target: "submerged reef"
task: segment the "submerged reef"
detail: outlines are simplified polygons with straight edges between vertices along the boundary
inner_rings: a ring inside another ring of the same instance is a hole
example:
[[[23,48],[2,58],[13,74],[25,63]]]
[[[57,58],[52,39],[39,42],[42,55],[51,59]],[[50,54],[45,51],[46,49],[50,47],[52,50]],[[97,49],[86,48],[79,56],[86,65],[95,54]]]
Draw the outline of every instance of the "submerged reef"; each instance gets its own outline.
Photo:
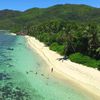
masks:
[[[12,85],[14,84],[10,82],[8,83],[4,84],[6,85],[0,87],[0,100],[31,100],[30,96],[25,90],[20,88],[20,87]]]

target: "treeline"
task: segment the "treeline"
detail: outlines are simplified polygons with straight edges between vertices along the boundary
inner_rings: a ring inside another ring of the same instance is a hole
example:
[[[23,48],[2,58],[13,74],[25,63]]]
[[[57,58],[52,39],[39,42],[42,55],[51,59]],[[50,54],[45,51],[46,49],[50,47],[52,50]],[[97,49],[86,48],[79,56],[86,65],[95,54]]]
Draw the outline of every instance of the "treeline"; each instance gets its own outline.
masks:
[[[62,54],[63,54],[67,52],[67,54],[71,54],[76,52],[80,52],[84,54],[88,55],[94,58],[99,59],[100,55],[100,29],[98,25],[94,23],[88,24],[78,24],[74,22],[67,22],[59,20],[55,20],[47,22],[46,22],[42,24],[34,26],[31,25],[31,26],[27,28],[28,32],[28,34],[29,34],[36,37],[37,38],[41,41],[44,42],[44,43],[52,48],[54,44],[55,45],[59,47],[60,47],[61,51],[60,52],[58,48],[57,50]],[[63,48],[67,49],[65,50],[65,52]],[[62,45],[62,49],[61,47]]]
[[[83,23],[79,23],[66,21],[66,22],[62,20],[50,20],[52,21],[45,22],[41,24],[37,25],[31,25],[25,28],[27,29],[28,34],[35,37],[46,44],[46,45],[50,47],[50,49],[55,51],[61,54],[62,55],[67,56],[65,55],[69,56],[72,61],[73,61],[85,64],[86,65],[96,67],[100,67],[100,34],[100,26],[98,24],[94,23],[87,23],[89,24]],[[89,60],[93,61],[89,63],[91,63],[91,65],[86,63],[88,62],[85,60]],[[77,58],[77,56],[80,57],[75,59],[75,56],[73,55],[73,58],[72,56],[72,54],[75,54]],[[84,61],[79,61],[80,59],[84,58],[85,57]],[[96,59],[95,61],[92,59]],[[96,64],[92,64],[92,62],[94,63]],[[75,61],[76,59],[78,60],[76,61]]]

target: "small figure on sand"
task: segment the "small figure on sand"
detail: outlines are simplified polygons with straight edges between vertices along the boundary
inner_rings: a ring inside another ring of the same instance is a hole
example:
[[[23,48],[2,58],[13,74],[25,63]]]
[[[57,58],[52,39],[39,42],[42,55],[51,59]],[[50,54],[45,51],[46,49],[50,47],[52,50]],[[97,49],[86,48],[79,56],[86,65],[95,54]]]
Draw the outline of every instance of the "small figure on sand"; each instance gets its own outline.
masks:
[[[51,72],[53,72],[53,68],[51,68]]]

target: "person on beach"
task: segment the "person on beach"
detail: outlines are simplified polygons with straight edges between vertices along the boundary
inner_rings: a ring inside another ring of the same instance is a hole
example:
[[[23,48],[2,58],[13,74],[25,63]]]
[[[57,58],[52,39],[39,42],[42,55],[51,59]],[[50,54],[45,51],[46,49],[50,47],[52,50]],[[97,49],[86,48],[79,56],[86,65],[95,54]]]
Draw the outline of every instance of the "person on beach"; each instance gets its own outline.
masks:
[[[51,68],[51,72],[53,72],[53,68]]]

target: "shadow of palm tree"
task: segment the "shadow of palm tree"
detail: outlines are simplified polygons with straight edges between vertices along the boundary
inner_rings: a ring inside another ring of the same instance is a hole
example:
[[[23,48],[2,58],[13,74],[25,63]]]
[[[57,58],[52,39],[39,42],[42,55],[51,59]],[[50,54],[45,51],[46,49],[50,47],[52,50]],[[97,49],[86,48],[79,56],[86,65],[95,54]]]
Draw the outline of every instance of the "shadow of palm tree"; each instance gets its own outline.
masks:
[[[65,55],[65,56],[61,58],[57,58],[58,61],[62,61],[63,63],[63,61],[68,59],[68,56]]]

